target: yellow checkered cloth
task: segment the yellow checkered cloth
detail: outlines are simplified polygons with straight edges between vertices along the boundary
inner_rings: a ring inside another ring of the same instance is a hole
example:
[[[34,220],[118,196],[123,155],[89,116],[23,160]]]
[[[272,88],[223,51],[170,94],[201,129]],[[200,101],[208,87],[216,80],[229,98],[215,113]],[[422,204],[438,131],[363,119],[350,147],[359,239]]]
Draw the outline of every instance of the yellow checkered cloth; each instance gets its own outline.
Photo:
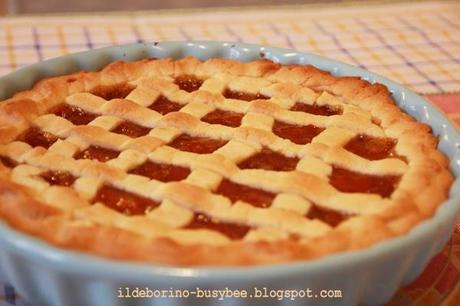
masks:
[[[257,9],[223,9],[215,10],[150,12],[84,15],[8,17],[0,20],[0,76],[23,66],[45,59],[69,53],[107,46],[128,43],[173,40],[206,40],[235,41],[290,48],[314,53],[362,67],[390,78],[420,93],[460,92],[460,2],[430,2],[375,4],[366,6],[318,6],[304,5]]]

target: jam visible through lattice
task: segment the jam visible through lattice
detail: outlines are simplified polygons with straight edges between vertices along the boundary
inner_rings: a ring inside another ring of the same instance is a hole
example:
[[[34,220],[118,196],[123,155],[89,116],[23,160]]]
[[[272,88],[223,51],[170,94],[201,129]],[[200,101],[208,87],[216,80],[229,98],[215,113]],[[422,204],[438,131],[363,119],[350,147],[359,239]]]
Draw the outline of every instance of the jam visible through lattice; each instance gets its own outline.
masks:
[[[188,225],[183,228],[186,229],[205,229],[214,230],[219,232],[223,234],[229,238],[235,240],[244,238],[244,237],[250,229],[250,227],[245,225],[241,225],[234,223],[223,222],[218,220],[215,220],[203,214],[199,213],[195,213],[193,219]]]
[[[18,137],[18,140],[22,141],[28,144],[33,147],[41,146],[47,149],[58,140],[58,137],[50,133],[43,131],[36,127],[31,127]]]
[[[172,141],[168,145],[179,150],[191,152],[201,154],[206,154],[211,153],[223,146],[228,142],[227,140],[215,139],[207,137],[197,137],[186,134],[181,134]]]
[[[201,86],[203,82],[203,81],[192,75],[183,75],[175,78],[175,82],[179,87],[179,88],[188,92],[192,92],[198,90]]]
[[[18,164],[17,162],[10,158],[6,156],[0,156],[0,163],[4,165],[5,167],[12,168],[16,167]]]
[[[276,120],[275,121],[272,128],[273,133],[283,138],[288,139],[297,144],[302,144],[300,145],[306,144],[311,142],[314,137],[315,137],[323,131],[324,131],[324,128],[317,127],[313,125],[308,125],[304,126],[291,124]]]
[[[106,100],[117,99],[123,99],[127,97],[135,88],[136,87],[132,85],[127,83],[119,83],[121,84],[107,85],[100,85],[94,88],[89,92],[92,94],[98,96]]]
[[[236,112],[229,111],[225,111],[220,109],[217,109],[209,113],[202,118],[201,117],[201,121],[206,122],[212,124],[219,124],[232,127],[237,127],[241,125],[241,121],[244,115],[244,114]]]
[[[190,173],[191,172],[189,168],[170,164],[166,164],[156,163],[151,161],[147,161],[135,168],[129,171],[129,173],[134,174],[145,176],[153,179],[165,182],[176,181],[180,181],[187,178]]]
[[[75,125],[86,125],[95,119],[98,115],[88,112],[79,107],[78,107],[64,103],[57,106],[50,110],[50,112],[56,115],[64,118],[71,122]]]
[[[233,182],[227,179],[223,179],[218,187],[214,193],[220,194],[229,198],[233,203],[239,200],[244,201],[256,207],[265,208],[270,207],[274,198],[276,197],[276,193],[269,192],[264,190],[251,187]]]
[[[350,217],[346,214],[341,212],[335,211],[335,210],[322,207],[315,204],[313,204],[307,214],[307,218],[312,219],[318,219],[328,224],[333,227],[337,226],[339,224],[343,221]]]
[[[108,207],[126,215],[140,215],[144,214],[150,210],[160,205],[160,203],[156,201],[135,194],[127,191],[122,190],[112,186],[105,185],[100,188],[95,196],[92,201],[92,203],[101,202]]]
[[[339,115],[342,113],[342,110],[338,107],[327,105],[309,104],[298,102],[296,102],[290,109],[291,111],[295,111],[308,113],[316,115],[326,116]]]
[[[227,88],[223,93],[223,97],[230,99],[236,99],[250,102],[251,101],[261,99],[266,100],[271,98],[269,97],[259,93],[256,94],[243,92],[238,91],[234,91]]]
[[[76,159],[86,159],[97,160],[101,162],[105,162],[112,159],[117,158],[120,153],[119,151],[114,150],[105,148],[98,146],[97,146],[92,145],[87,148],[86,149],[75,154],[74,157]]]
[[[330,184],[340,191],[353,193],[357,192],[362,193],[371,193],[378,194],[385,198],[391,196],[400,179],[400,176],[387,175],[381,176],[360,173],[335,166],[334,165],[332,173],[329,178]]]
[[[239,163],[238,167],[242,169],[261,169],[277,171],[290,171],[295,170],[297,164],[299,160],[297,157],[288,157],[282,154],[265,147],[263,147],[261,151],[253,155]]]
[[[67,186],[71,186],[75,181],[76,179],[77,178],[70,173],[65,171],[54,171],[50,170],[40,174],[40,178],[41,177],[45,180],[51,185]]]
[[[397,157],[396,153],[394,152],[394,148],[396,144],[395,140],[388,138],[381,138],[373,137],[365,135],[357,135],[348,142],[344,147],[347,150],[364,158],[371,160],[377,160],[386,158],[391,157]]]
[[[150,132],[151,128],[141,126],[129,121],[123,121],[123,122],[117,125],[112,131],[113,133],[122,134],[123,134],[130,137],[135,138],[147,135]]]
[[[180,109],[184,106],[180,104],[172,101],[162,95],[160,95],[155,101],[155,102],[148,107],[153,110],[154,110],[163,115],[165,115],[171,112],[175,112],[180,110]]]

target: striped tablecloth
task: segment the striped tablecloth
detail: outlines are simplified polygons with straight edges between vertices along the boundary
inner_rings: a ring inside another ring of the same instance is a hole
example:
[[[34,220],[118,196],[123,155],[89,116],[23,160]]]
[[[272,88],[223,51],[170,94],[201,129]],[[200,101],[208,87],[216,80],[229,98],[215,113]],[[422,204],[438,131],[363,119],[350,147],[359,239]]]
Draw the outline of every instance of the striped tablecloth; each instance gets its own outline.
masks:
[[[460,125],[460,2],[429,1],[427,2],[347,5],[312,5],[239,9],[199,10],[100,14],[8,17],[0,19],[0,76],[28,64],[69,53],[118,44],[171,40],[206,40],[235,41],[290,48],[314,53],[362,67],[398,82],[427,97],[455,122]],[[460,225],[448,245],[431,263],[422,276],[412,284],[400,290],[389,305],[437,306],[452,290],[460,277]],[[0,285],[0,305],[24,305],[10,285]],[[455,300],[452,305],[460,305]]]

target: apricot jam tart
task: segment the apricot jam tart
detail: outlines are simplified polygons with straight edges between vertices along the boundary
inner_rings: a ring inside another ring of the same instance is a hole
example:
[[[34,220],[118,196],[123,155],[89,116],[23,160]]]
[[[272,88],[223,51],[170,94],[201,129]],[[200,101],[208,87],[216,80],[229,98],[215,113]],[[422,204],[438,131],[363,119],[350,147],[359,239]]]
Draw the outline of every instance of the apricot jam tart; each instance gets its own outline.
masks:
[[[405,234],[417,224],[430,217],[445,199],[452,181],[447,159],[437,149],[437,140],[427,125],[416,121],[397,107],[385,86],[369,83],[356,77],[336,77],[312,66],[292,65],[285,66],[264,60],[242,63],[225,59],[211,59],[204,62],[191,57],[180,59],[147,59],[135,62],[114,62],[98,72],[83,72],[41,80],[31,89],[0,103],[0,217],[13,227],[61,248],[83,251],[108,258],[184,266],[253,265],[306,260],[340,252],[366,248],[378,242]]]

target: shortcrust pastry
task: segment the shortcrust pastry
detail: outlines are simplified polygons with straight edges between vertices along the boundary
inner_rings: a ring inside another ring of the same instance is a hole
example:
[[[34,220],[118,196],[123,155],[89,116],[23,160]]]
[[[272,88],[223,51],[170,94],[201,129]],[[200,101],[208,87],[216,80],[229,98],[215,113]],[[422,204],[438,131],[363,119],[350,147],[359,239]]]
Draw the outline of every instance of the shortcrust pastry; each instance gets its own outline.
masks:
[[[335,253],[366,248],[378,242],[407,233],[415,225],[432,216],[437,208],[446,198],[452,179],[446,158],[436,149],[437,140],[427,125],[416,121],[397,107],[385,86],[369,83],[356,77],[337,77],[311,66],[281,65],[265,60],[242,63],[225,59],[211,59],[204,62],[191,57],[180,59],[147,59],[135,62],[114,62],[98,72],[82,72],[42,80],[31,89],[0,103],[0,217],[14,228],[40,238],[60,248],[78,250],[109,258],[180,266],[253,265],[312,259]]]

